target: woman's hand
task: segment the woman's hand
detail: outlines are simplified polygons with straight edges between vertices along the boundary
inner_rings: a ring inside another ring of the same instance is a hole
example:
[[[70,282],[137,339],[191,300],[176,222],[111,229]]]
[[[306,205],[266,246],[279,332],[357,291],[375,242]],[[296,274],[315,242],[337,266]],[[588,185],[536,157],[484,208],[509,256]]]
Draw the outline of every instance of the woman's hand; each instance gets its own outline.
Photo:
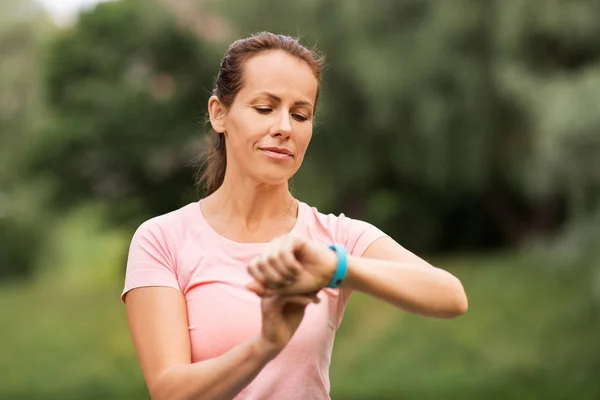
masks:
[[[274,357],[285,347],[296,331],[304,316],[306,308],[309,304],[321,302],[315,294],[307,294],[303,295],[282,295],[266,296],[262,298],[261,302],[262,320],[261,339],[262,351],[266,352],[270,357]]]
[[[328,285],[335,272],[337,264],[337,258],[336,253],[325,246],[315,245],[303,237],[295,235],[286,235],[273,241],[269,249],[262,255],[250,262],[248,266],[248,271],[255,280],[246,287],[261,296],[266,296],[276,294],[298,294],[315,293]]]

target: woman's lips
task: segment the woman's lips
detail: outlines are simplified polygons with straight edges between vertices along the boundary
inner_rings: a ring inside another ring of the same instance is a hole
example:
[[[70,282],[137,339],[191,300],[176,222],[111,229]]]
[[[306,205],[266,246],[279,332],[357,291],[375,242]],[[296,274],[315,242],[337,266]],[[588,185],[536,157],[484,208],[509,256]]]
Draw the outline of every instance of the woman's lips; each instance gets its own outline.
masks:
[[[293,158],[292,152],[289,150],[284,148],[268,147],[266,148],[260,148],[260,150],[266,154],[268,156],[275,159],[286,159]]]

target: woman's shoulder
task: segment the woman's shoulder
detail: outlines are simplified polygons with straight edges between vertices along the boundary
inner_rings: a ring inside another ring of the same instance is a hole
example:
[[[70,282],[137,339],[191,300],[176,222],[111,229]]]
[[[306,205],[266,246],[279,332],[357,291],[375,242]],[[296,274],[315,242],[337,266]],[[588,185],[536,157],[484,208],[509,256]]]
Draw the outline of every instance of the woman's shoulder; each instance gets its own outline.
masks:
[[[342,212],[336,213],[332,212],[326,213],[319,211],[317,207],[311,206],[305,203],[300,203],[304,210],[303,219],[308,231],[324,234],[328,239],[347,246],[352,253],[362,253],[367,246],[375,240],[379,238],[387,235],[377,227],[370,223],[360,219],[350,217]]]
[[[331,211],[327,212],[321,211],[315,206],[308,205],[307,203],[299,202],[304,209],[302,216],[304,224],[310,227],[321,229],[334,233],[337,236],[345,236],[348,232],[350,230],[356,227],[361,227],[365,229],[372,227],[371,224],[360,219],[354,218],[349,216],[343,212],[335,212]]]
[[[175,242],[183,240],[190,236],[194,236],[196,233],[195,224],[190,220],[195,217],[194,212],[199,203],[196,202],[185,205],[179,208],[147,219],[140,224],[135,231],[134,236],[150,237],[156,240]]]
[[[339,224],[343,224],[353,220],[353,218],[348,217],[344,212],[322,211],[318,207],[299,201],[300,206],[303,211],[302,217],[309,223],[313,223],[322,224],[328,226],[334,226]]]
[[[299,215],[303,220],[304,223],[310,225],[316,225],[330,227],[338,223],[342,220],[346,218],[344,214],[340,213],[326,212],[319,210],[319,208],[299,200],[299,206],[300,208]]]

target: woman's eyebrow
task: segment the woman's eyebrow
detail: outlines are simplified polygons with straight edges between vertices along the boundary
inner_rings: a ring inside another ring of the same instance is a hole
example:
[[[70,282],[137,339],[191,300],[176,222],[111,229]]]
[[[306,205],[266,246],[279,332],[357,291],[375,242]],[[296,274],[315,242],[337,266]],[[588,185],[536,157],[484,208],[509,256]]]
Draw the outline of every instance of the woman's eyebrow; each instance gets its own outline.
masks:
[[[267,92],[259,92],[254,94],[254,96],[266,96],[277,102],[281,102],[282,100],[281,98],[271,93]],[[297,101],[293,103],[296,105],[307,105],[311,107],[313,107],[312,103],[308,101]]]

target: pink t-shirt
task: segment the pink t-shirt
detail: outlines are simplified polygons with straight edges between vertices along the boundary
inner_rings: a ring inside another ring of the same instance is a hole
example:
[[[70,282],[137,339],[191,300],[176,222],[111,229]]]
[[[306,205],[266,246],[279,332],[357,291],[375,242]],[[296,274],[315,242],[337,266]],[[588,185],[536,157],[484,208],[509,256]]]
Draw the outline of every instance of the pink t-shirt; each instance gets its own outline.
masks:
[[[193,363],[217,357],[260,332],[261,325],[260,298],[243,287],[252,279],[246,269],[247,262],[264,251],[269,243],[238,243],[225,238],[212,229],[203,216],[198,201],[170,213],[153,218],[143,223],[134,234],[130,249],[122,301],[131,289],[147,286],[167,286],[180,291],[186,299]],[[319,293],[321,303],[309,305],[297,331],[283,351],[265,367],[253,381],[237,396],[237,400],[255,399],[318,400],[330,398],[329,368],[335,333],[340,324],[350,293],[347,289],[326,289]],[[327,245],[334,243],[344,244],[350,254],[360,256],[370,244],[386,234],[370,224],[341,215],[323,214],[299,201],[298,219],[293,232],[303,235],[316,243]]]

